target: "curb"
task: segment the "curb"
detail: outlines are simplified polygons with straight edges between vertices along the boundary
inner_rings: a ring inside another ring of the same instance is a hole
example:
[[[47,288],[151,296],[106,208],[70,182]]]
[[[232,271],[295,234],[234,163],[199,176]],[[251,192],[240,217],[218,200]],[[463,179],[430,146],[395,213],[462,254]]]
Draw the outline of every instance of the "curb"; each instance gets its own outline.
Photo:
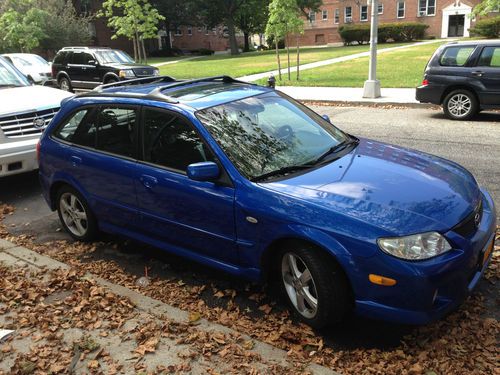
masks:
[[[295,99],[302,103],[308,105],[331,106],[358,106],[380,108],[388,106],[398,107],[405,108],[411,108],[420,109],[424,108],[431,109],[440,109],[439,106],[427,103],[412,103],[390,102],[361,101],[334,100],[322,100],[300,99]]]
[[[181,323],[185,323],[189,318],[189,313],[183,310],[146,296],[123,286],[115,284],[89,273],[84,277],[94,279],[96,283],[117,295],[127,298],[134,304],[137,310],[150,314],[159,319],[166,316],[173,321]],[[70,269],[70,266],[51,258],[5,240],[0,239],[0,262],[10,267],[26,265],[39,269],[41,268],[53,270],[58,269]],[[266,360],[291,369],[292,364],[288,360],[288,356],[286,352],[271,345],[257,340],[234,330],[216,323],[211,322],[205,319],[200,319],[197,327],[206,332],[214,332],[231,333],[239,335],[246,340],[251,340],[254,344],[252,351],[258,354]],[[311,363],[304,369],[314,374],[323,375],[340,375],[339,373],[317,364]]]

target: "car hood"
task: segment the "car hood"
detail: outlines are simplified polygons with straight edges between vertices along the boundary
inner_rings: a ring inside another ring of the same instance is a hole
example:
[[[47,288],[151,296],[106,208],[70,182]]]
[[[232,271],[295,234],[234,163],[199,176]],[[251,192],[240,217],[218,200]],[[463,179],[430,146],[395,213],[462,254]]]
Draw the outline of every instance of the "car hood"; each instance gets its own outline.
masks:
[[[294,177],[262,185],[270,189],[329,208],[334,211],[386,230],[395,235],[402,235],[434,230],[445,232],[457,224],[475,208],[479,201],[481,194],[477,183],[469,172],[455,163],[424,153],[374,141],[361,139],[359,145],[347,155],[322,167]]]
[[[105,65],[111,66],[117,69],[158,69],[154,67],[149,65],[148,65],[133,63],[106,63]]]
[[[0,88],[0,116],[2,115],[41,110],[52,108],[60,107],[60,104],[63,99],[73,95],[73,94],[60,90],[43,86],[23,86],[25,87],[5,88]]]

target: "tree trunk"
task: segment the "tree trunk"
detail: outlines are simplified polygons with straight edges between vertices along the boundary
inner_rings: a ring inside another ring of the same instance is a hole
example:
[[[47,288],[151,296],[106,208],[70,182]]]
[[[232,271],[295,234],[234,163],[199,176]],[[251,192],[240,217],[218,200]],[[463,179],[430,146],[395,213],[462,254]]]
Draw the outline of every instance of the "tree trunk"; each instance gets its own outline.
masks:
[[[135,31],[135,41],[138,54],[138,58],[137,62],[142,62],[142,53],[141,51],[139,38],[138,33],[139,32]]]
[[[278,48],[279,41],[277,37],[275,35],[275,44],[278,67],[279,77],[280,82],[282,79],[281,68],[281,64],[279,52],[279,46]]]
[[[229,17],[227,20],[227,24],[229,36],[230,47],[231,55],[237,55],[239,54],[239,50],[236,38],[236,31],[233,19]]]
[[[290,82],[291,78],[290,61],[290,54],[289,41],[289,37],[287,33],[286,38],[286,46],[287,50],[288,68],[288,79]]]
[[[244,32],[244,52],[248,52],[250,51],[250,47],[249,40],[250,36],[248,32]]]
[[[132,40],[134,52],[134,61],[137,62],[138,62],[138,54],[136,41],[134,36],[132,39]]]
[[[297,77],[297,81],[299,81],[300,71],[300,66],[299,68],[300,62],[300,48],[299,35],[297,35],[297,52],[296,50],[297,56],[296,73],[297,74],[296,79]]]
[[[147,56],[145,46],[144,40],[145,39],[141,38],[141,43],[142,51],[145,65],[146,63],[147,65]]]

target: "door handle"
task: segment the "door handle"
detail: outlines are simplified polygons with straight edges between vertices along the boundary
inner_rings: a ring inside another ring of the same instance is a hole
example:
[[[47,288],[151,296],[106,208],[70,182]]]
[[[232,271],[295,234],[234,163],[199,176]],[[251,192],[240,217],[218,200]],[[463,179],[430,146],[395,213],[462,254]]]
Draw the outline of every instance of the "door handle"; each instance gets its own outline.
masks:
[[[485,72],[479,71],[473,71],[472,74],[473,75],[478,77],[482,77],[484,73]]]
[[[82,159],[80,157],[76,156],[71,156],[70,158],[71,162],[74,167],[78,166],[82,163]]]
[[[145,187],[149,189],[153,188],[156,184],[157,186],[158,181],[155,177],[147,175],[142,175],[140,178],[140,180]]]

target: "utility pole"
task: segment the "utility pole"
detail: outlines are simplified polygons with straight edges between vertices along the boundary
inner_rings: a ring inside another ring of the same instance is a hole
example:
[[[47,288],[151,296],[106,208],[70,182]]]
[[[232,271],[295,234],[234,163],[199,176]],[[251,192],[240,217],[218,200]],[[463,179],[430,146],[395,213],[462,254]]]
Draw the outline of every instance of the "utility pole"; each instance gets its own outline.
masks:
[[[377,98],[381,96],[380,89],[380,81],[376,79],[377,59],[377,50],[378,28],[378,0],[368,0],[368,5],[372,4],[371,5],[371,18],[370,41],[370,52],[369,71],[369,75],[368,80],[365,80],[364,87],[363,98]]]

